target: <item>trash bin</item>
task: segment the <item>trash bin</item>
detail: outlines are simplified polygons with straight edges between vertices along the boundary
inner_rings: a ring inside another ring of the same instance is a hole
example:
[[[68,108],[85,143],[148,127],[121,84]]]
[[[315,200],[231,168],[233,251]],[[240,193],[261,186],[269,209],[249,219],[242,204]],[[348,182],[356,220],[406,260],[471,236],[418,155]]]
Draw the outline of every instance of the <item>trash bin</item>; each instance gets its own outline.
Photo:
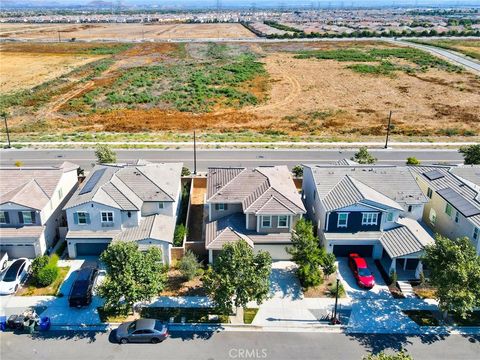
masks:
[[[10,315],[7,321],[7,324],[10,329],[15,329],[15,323],[18,316],[18,315],[13,314],[11,315]]]
[[[7,320],[6,316],[0,316],[0,331],[5,331],[6,329],[7,324]]]
[[[39,328],[41,331],[45,331],[49,330],[50,326],[51,326],[51,322],[49,317],[41,317],[40,320],[39,324]]]

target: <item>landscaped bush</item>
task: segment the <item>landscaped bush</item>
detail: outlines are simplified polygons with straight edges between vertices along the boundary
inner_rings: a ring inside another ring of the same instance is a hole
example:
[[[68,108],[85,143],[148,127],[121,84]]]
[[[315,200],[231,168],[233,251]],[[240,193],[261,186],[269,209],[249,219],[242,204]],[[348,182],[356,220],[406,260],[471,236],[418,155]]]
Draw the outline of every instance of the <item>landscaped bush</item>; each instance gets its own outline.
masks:
[[[48,265],[49,261],[49,256],[45,255],[44,256],[38,257],[33,260],[31,267],[32,273],[31,273],[33,278],[37,278],[40,271],[42,269]]]
[[[188,231],[187,227],[183,224],[180,224],[176,226],[174,234],[174,246],[179,247],[181,247],[183,244],[183,239],[188,235]]]
[[[40,286],[45,287],[50,285],[55,281],[58,276],[59,272],[59,270],[57,266],[52,264],[48,264],[48,265],[40,270],[37,277],[37,284]]]
[[[189,250],[187,250],[184,255],[180,260],[178,264],[178,268],[182,275],[182,276],[188,280],[192,280],[197,274],[198,269],[200,268],[200,264],[195,254]]]

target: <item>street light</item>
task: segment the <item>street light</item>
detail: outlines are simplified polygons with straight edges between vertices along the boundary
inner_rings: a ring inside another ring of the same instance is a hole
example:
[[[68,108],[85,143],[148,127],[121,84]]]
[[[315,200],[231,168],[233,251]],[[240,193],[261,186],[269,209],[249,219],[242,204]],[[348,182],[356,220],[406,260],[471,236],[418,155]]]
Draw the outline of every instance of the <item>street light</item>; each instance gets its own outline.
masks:
[[[337,272],[336,287],[336,296],[335,301],[334,314],[332,320],[331,319],[331,324],[334,325],[340,324],[340,322],[338,318],[337,317],[338,296],[339,294],[339,283],[338,274]]]
[[[6,112],[3,112],[2,115],[4,119],[6,131],[7,139],[8,144],[6,148],[11,148],[11,144],[10,139],[8,125],[7,120],[7,116]]]
[[[391,123],[392,111],[390,111],[389,114],[387,130],[386,140],[384,148],[386,149],[388,148],[389,134],[390,136]]]
[[[194,170],[193,172],[195,176],[197,173],[196,169],[197,167],[197,161],[196,156],[197,158],[196,151],[196,132],[194,131],[194,161]]]

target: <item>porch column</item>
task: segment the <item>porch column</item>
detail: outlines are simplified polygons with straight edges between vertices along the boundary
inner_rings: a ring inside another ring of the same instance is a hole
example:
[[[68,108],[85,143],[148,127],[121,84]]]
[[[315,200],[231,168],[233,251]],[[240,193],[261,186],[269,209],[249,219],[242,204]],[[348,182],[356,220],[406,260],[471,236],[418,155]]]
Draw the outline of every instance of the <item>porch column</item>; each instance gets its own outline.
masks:
[[[403,264],[403,270],[406,270],[406,266],[408,259],[404,258],[406,259],[403,259],[404,263]]]
[[[213,264],[213,250],[210,249],[209,252],[209,263],[212,264]]]
[[[415,278],[418,279],[420,278],[420,273],[423,272],[423,264],[421,260],[419,260],[419,261],[416,268],[415,273]]]
[[[396,271],[396,258],[393,258],[391,262],[391,264],[389,270],[389,274],[388,274],[389,276],[392,272],[393,271],[397,272]]]

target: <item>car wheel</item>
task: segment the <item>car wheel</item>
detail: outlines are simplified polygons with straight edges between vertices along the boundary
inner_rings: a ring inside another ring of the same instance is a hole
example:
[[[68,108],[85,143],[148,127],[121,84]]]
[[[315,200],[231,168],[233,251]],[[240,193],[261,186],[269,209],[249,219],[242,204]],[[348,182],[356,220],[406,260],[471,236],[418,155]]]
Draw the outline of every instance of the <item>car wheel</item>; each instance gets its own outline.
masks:
[[[14,292],[15,294],[18,290],[19,285],[17,285],[19,284],[15,285]]]
[[[122,338],[120,341],[121,344],[127,344],[128,343],[128,339],[126,338]]]
[[[160,342],[158,338],[152,338],[151,341],[152,344],[158,344]]]

